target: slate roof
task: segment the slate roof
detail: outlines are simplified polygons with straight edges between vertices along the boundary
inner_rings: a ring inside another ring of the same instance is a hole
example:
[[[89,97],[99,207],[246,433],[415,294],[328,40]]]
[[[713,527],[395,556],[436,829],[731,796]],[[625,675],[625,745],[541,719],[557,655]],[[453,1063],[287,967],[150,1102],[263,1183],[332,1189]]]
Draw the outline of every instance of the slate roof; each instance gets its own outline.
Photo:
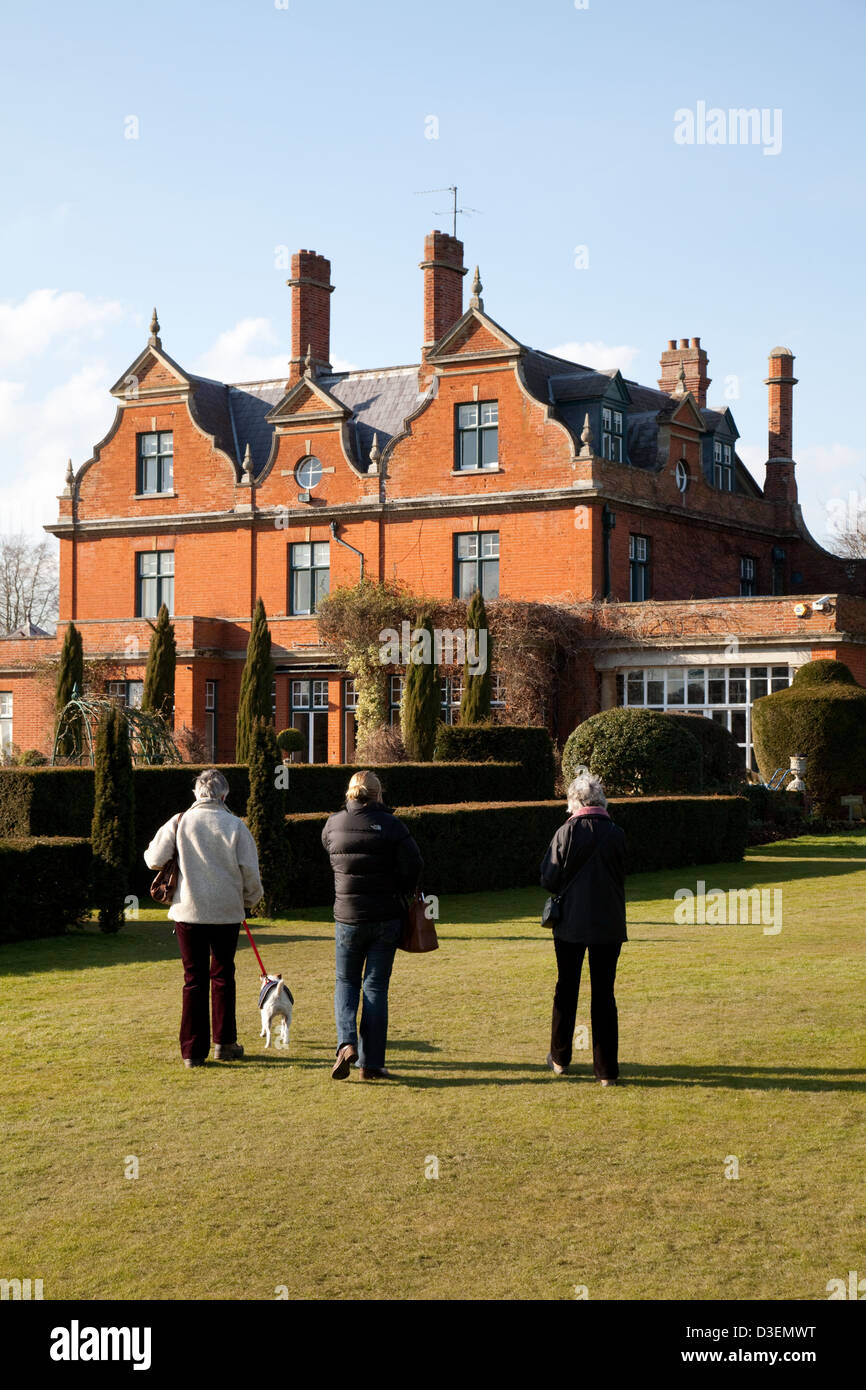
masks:
[[[40,638],[49,637],[51,634],[34,624],[29,619],[18,628],[4,635],[3,640],[26,638]]]
[[[380,450],[405,428],[405,422],[418,408],[427,394],[419,390],[418,365],[316,375],[317,384],[351,410],[347,438],[355,464],[362,472],[369,468],[369,454],[375,433]],[[199,422],[234,463],[240,478],[245,448],[249,443],[254,477],[261,476],[271,451],[274,430],[265,417],[286,395],[285,379],[228,384],[192,375],[194,411]],[[618,369],[596,369],[526,346],[520,361],[524,379],[531,394],[550,408],[552,416],[567,426],[579,450],[587,401],[603,397]],[[630,399],[627,409],[627,450],[631,466],[652,469],[658,466],[658,428],[678,407],[678,400],[662,390],[622,378]],[[737,455],[737,476],[743,490],[760,495],[761,489]],[[706,408],[701,411],[708,432],[719,428],[723,412]]]

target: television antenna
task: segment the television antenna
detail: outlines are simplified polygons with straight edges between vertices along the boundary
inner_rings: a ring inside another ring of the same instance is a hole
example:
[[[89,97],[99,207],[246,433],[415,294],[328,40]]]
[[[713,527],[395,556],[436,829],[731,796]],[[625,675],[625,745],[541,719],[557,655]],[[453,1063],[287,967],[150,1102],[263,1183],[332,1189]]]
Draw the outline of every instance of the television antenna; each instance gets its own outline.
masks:
[[[453,229],[453,236],[457,237],[457,215],[475,215],[482,211],[477,209],[458,206],[458,189],[456,185],[429,190],[417,191],[415,196],[425,196],[429,194],[441,192],[449,192],[452,196],[452,207],[447,210],[433,210],[436,216],[448,215],[452,217]]]

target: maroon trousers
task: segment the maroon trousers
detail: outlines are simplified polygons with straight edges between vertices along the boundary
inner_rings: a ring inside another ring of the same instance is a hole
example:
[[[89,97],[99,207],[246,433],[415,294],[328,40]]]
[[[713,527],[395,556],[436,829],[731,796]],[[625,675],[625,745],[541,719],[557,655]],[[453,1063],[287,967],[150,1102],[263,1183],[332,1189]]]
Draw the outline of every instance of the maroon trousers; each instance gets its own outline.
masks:
[[[180,1041],[182,1058],[206,1059],[210,1049],[210,1015],[212,1006],[213,1036],[215,1044],[230,1044],[237,1041],[235,968],[234,961],[241,924],[191,924],[176,922],[175,928],[184,968],[184,979]]]

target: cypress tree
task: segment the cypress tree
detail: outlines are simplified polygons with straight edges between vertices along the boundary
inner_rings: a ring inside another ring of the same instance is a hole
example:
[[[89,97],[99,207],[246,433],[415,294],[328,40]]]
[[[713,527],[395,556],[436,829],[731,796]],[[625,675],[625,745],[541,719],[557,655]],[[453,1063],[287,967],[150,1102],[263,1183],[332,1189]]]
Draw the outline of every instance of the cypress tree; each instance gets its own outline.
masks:
[[[236,758],[237,763],[248,763],[251,757],[253,733],[258,721],[272,722],[272,693],[274,670],[271,655],[271,638],[267,623],[263,601],[259,597],[255,607],[241,683],[237,717]]]
[[[167,608],[165,604],[160,607],[156,625],[150,624],[152,632],[143,687],[141,710],[160,713],[168,723],[171,719],[174,702],[176,659],[176,646],[174,630]]]
[[[55,711],[58,720],[64,708],[73,697],[73,692],[76,688],[79,694],[83,693],[84,674],[82,637],[80,632],[71,622],[66,628],[62,645],[56,685]],[[81,718],[77,716],[66,727],[58,743],[57,750],[58,755],[71,758],[77,757],[81,754],[82,740]]]
[[[260,871],[264,892],[261,909],[267,916],[276,916],[288,907],[291,873],[291,857],[286,828],[284,795],[280,783],[285,773],[278,750],[275,730],[271,724],[261,718],[253,725],[249,761],[249,792],[246,820],[257,846]]]
[[[492,676],[492,644],[483,596],[477,588],[472,595],[467,612],[467,648],[469,632],[475,630],[475,644],[476,674],[467,660],[464,666],[463,685],[458,722],[462,725],[483,723],[490,719]]]
[[[134,797],[133,772],[128,722],[123,712],[112,706],[101,721],[97,731],[94,770],[94,809],[91,831],[93,900],[98,910],[100,930],[109,933],[118,932],[124,920],[124,900],[129,891],[134,851]]]
[[[415,761],[430,761],[433,756],[438,725],[441,715],[441,685],[439,675],[433,660],[433,629],[430,617],[426,616],[416,623],[416,628],[429,633],[429,650],[425,650],[427,643],[413,645],[413,650],[430,659],[418,662],[411,660],[406,670],[401,703],[401,727],[403,742],[409,759]]]

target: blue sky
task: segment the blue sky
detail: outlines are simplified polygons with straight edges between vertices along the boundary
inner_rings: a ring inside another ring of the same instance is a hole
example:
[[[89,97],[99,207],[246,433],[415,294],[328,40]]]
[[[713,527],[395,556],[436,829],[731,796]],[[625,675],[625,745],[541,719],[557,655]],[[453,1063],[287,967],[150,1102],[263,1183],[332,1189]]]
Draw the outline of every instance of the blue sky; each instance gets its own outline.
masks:
[[[0,225],[0,531],[35,531],[54,516],[67,456],[78,466],[114,419],[108,388],[144,346],[151,307],[158,305],[164,348],[187,368],[236,380],[282,373],[289,354],[289,295],[277,248],[315,248],[332,260],[332,360],[362,367],[417,361],[422,334],[421,257],[424,233],[447,222],[448,195],[417,192],[457,183],[462,203],[479,211],[459,221],[469,264],[480,263],[487,311],[520,338],[654,383],[667,338],[700,335],[710,357],[710,403],[726,397],[741,430],[740,453],[764,480],[767,354],[778,343],[796,353],[795,442],[802,501],[813,533],[826,536],[826,503],[866,491],[860,419],[864,217],[862,56],[866,42],[866,7],[861,0],[773,3],[762,0],[589,0],[585,9],[568,0],[439,0],[435,6],[352,0],[217,0],[125,6],[50,2],[6,12],[0,31],[0,102],[4,155]],[[708,108],[781,111],[781,149],[766,155],[762,143],[677,144],[675,112]],[[576,268],[576,247],[587,247],[588,266]]]

